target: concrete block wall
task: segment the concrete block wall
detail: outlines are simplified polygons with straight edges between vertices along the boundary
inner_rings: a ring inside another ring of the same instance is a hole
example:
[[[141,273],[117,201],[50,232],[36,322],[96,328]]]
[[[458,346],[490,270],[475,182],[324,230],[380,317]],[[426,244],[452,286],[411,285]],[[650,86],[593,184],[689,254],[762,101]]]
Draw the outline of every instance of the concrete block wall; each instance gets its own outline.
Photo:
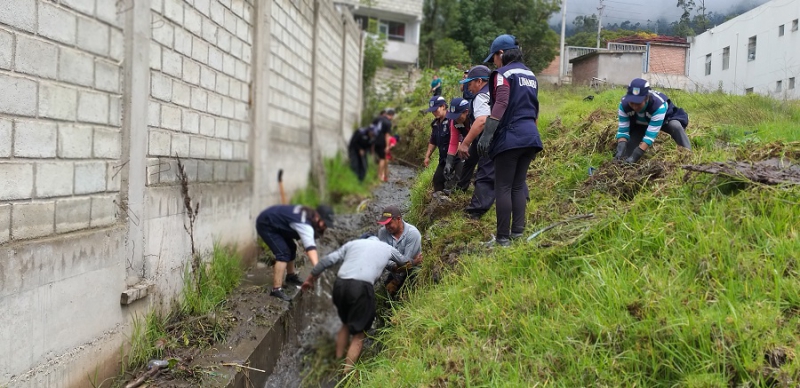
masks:
[[[344,24],[340,15],[334,11],[331,3],[319,3],[317,26],[316,58],[318,63],[316,75],[315,94],[314,124],[320,139],[320,151],[323,156],[329,157],[335,155],[337,151],[345,147],[347,139],[341,137],[342,118],[341,97],[344,80],[342,76],[343,59],[343,36]]]
[[[120,163],[121,90],[122,28],[115,5],[87,0],[70,1],[17,0],[0,5],[0,89],[3,95],[0,99],[0,202],[6,210],[0,212],[0,225],[9,225],[0,229],[0,243],[45,237],[87,228],[109,226],[117,221],[115,206],[120,185],[115,173]]]
[[[343,138],[349,141],[351,135],[354,129],[360,125],[362,98],[362,64],[361,60],[362,42],[360,29],[350,14],[344,14],[344,45],[343,60],[344,64],[343,89],[342,106],[343,104],[342,127],[341,129]]]

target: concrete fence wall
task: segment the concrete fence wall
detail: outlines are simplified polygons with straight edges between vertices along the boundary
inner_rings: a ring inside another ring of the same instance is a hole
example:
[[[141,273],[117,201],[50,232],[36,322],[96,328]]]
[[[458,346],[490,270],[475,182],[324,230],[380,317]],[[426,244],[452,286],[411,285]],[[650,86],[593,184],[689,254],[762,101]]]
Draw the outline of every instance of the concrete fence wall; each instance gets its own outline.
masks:
[[[125,345],[133,316],[155,308],[166,308],[181,291],[183,270],[191,255],[190,238],[183,228],[187,221],[177,176],[179,156],[189,179],[192,201],[201,204],[194,235],[199,252],[210,252],[215,242],[236,244],[244,251],[255,252],[254,218],[260,210],[278,201],[276,171],[283,168],[288,192],[306,186],[313,155],[331,156],[343,148],[361,112],[361,35],[349,14],[342,15],[328,0],[7,0],[0,2],[0,288],[0,387],[81,387],[90,385],[86,375],[108,376],[117,370],[120,347]],[[137,285],[152,286],[150,296],[130,305],[120,305],[120,293]]]

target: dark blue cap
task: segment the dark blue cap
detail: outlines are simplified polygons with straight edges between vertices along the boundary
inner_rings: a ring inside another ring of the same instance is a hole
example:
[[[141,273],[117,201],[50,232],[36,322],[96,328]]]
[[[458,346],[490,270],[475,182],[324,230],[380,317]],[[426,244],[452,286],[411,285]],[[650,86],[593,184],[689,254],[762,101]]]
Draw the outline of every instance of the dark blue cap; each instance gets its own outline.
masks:
[[[628,87],[626,97],[625,95],[624,99],[626,103],[630,102],[635,104],[639,104],[643,102],[646,98],[650,90],[650,86],[648,81],[644,79],[638,78],[634,78],[631,82]]]
[[[446,105],[446,101],[444,97],[438,96],[434,96],[430,99],[429,104],[429,109],[427,109],[427,112],[432,112],[436,110],[439,106]]]
[[[452,120],[456,119],[465,111],[469,109],[469,101],[459,97],[456,97],[451,100],[450,106],[448,111],[446,114],[446,118]]]
[[[491,73],[491,70],[487,66],[483,65],[478,65],[471,68],[467,74],[467,77],[458,82],[461,84],[465,84],[475,79],[484,79],[488,80]]]
[[[507,50],[511,49],[518,48],[516,38],[512,35],[504,34],[499,36],[495,39],[491,45],[490,52],[488,56],[484,62],[490,62],[494,54],[501,50]]]

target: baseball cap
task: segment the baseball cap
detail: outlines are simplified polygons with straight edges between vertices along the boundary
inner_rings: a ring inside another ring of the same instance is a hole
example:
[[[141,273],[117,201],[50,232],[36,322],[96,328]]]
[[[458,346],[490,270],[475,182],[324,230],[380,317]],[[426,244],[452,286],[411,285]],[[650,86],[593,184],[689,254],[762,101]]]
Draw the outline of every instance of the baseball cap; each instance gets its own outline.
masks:
[[[401,217],[401,213],[399,209],[395,206],[386,206],[383,210],[378,218],[377,223],[381,225],[385,225],[389,223],[392,219],[397,217]]]
[[[459,97],[454,97],[451,101],[449,109],[445,116],[448,119],[452,120],[456,119],[465,111],[469,109],[469,101]]]
[[[633,79],[628,87],[626,96],[624,98],[625,102],[631,102],[635,104],[638,104],[643,102],[648,94],[649,94],[650,88],[649,82],[647,80],[638,78]]]
[[[494,54],[501,50],[507,50],[517,48],[519,48],[517,44],[516,38],[512,35],[507,34],[503,34],[498,36],[492,43],[490,49],[489,55],[483,62],[490,62]]]
[[[461,84],[465,84],[475,79],[482,78],[487,80],[491,72],[487,66],[481,65],[477,65],[470,69],[467,74],[467,78],[464,79],[458,82]]]
[[[334,218],[333,220],[334,213],[333,209],[327,205],[318,205],[316,210],[320,217],[325,223],[327,228],[334,228]]]
[[[439,106],[446,105],[446,101],[444,97],[438,96],[434,96],[430,99],[429,104],[429,109],[425,110],[428,112],[432,112],[436,110]]]

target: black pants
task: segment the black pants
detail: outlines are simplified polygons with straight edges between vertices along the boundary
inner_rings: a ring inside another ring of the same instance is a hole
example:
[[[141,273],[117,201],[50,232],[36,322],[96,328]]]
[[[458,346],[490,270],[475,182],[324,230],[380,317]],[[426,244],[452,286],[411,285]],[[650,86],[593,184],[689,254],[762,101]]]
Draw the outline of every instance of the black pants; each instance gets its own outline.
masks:
[[[494,161],[496,170],[495,177],[495,183],[497,223],[497,238],[509,238],[511,233],[523,233],[525,228],[527,196],[526,175],[531,162],[535,157],[537,150],[532,147],[508,150],[496,155]]]
[[[490,157],[479,157],[477,165],[477,170],[475,176],[475,188],[470,203],[465,210],[469,214],[474,217],[480,217],[489,210],[494,203],[495,199],[495,163]]]
[[[444,174],[444,168],[446,164],[446,157],[442,157],[440,156],[438,164],[432,179],[433,184],[434,192],[442,191],[446,189],[451,190],[455,185],[455,181],[448,182]],[[457,179],[461,172],[463,167],[463,163],[460,159],[456,158],[454,166],[453,165],[455,178]]]
[[[365,179],[368,167],[367,163],[366,151],[365,155],[361,155],[358,149],[354,149],[350,148],[349,153],[350,167],[357,176],[360,182]]]
[[[469,156],[463,163],[462,171],[459,177],[459,181],[457,185],[458,189],[465,191],[469,188],[472,179],[475,172],[475,169],[478,164],[480,158],[477,151],[477,138],[471,145],[469,149]]]
[[[665,123],[660,130],[670,135],[677,145],[691,150],[691,144],[681,123],[676,120],[671,120]],[[630,155],[636,147],[638,147],[644,137],[646,130],[646,126],[638,125],[634,126],[632,125],[630,129],[630,139],[626,147],[625,156],[626,157]]]

